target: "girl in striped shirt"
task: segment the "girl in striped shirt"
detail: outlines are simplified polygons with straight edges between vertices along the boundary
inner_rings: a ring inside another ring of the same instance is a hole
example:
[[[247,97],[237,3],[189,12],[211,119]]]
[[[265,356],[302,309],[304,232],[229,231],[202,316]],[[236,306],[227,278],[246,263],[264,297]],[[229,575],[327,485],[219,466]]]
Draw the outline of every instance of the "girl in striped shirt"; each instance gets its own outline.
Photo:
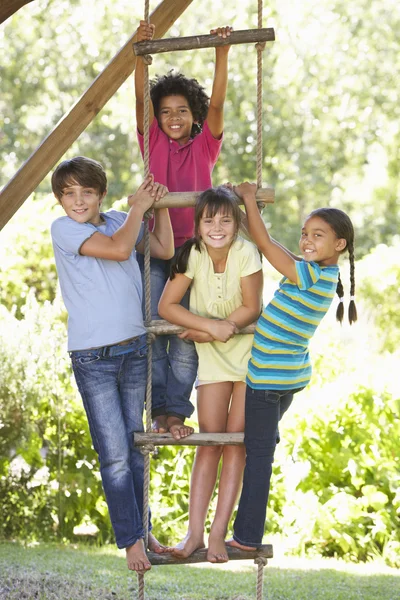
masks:
[[[355,281],[354,274],[354,230],[350,219],[343,211],[333,208],[316,209],[306,218],[302,230],[299,244],[302,257],[296,256],[270,237],[259,212],[256,201],[256,186],[247,182],[232,188],[244,201],[250,234],[259,249],[275,269],[283,275],[278,289],[258,320],[248,367],[245,412],[245,434],[246,462],[242,492],[235,522],[233,539],[226,543],[232,546],[251,551],[262,543],[273,461],[279,421],[292,402],[294,394],[304,388],[310,382],[311,370],[308,348],[309,341],[337,293],[340,299],[336,318],[341,322],[343,318],[343,288],[337,264],[340,254],[348,250],[350,263],[351,295],[348,315],[350,323],[356,321],[357,315],[354,300]]]

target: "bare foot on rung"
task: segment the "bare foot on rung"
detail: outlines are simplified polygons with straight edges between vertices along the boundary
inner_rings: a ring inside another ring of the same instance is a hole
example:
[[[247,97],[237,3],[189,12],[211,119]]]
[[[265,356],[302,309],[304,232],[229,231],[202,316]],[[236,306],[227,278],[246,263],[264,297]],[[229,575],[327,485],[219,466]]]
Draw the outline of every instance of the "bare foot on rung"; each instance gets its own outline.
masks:
[[[172,551],[172,548],[168,547],[165,546],[160,543],[151,532],[149,532],[148,537],[148,549],[153,552],[159,554],[167,553]]]
[[[146,554],[143,539],[139,539],[136,543],[126,548],[126,556],[128,569],[135,571],[139,574],[143,574],[147,571],[151,569],[151,564]]]
[[[204,548],[205,546],[203,537],[198,537],[188,533],[184,540],[175,546],[172,550],[173,555],[179,558],[187,558],[195,552],[196,550]]]
[[[155,417],[152,422],[152,432],[157,433],[166,433],[168,432],[167,419],[167,415],[160,415],[156,417]]]
[[[207,560],[212,563],[223,563],[228,562],[229,559],[224,539],[224,537],[210,534],[208,542]]]
[[[193,434],[194,430],[191,426],[186,426],[182,420],[177,417],[173,416],[167,416],[167,426],[169,431],[176,440],[186,437]]]
[[[256,551],[257,549],[256,547],[252,547],[243,545],[239,543],[235,540],[234,539],[230,539],[225,542],[226,546],[228,546],[242,550],[251,552],[252,551]]]

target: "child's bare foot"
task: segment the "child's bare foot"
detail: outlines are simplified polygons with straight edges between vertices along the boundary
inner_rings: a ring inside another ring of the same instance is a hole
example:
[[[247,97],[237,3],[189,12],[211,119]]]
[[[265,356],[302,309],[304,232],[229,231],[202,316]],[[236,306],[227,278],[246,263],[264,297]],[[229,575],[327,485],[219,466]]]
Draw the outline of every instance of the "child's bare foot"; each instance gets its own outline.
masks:
[[[126,556],[128,569],[135,571],[139,574],[143,574],[147,571],[151,569],[151,564],[146,554],[143,539],[139,539],[136,543],[126,548]]]
[[[228,562],[229,559],[225,543],[223,536],[212,535],[210,534],[208,542],[207,560],[212,563],[221,563]]]
[[[239,543],[235,540],[233,538],[229,540],[228,540],[225,542],[226,546],[231,546],[229,547],[237,548],[241,550],[248,551],[254,551],[258,549],[255,547],[251,547],[243,545]]]
[[[148,550],[149,550],[158,554],[162,554],[164,553],[171,552],[172,548],[168,547],[165,546],[160,543],[151,532],[149,532],[148,537]]]
[[[152,431],[155,433],[166,433],[168,432],[167,419],[167,415],[159,415],[153,419],[152,426]]]
[[[182,542],[178,544],[172,549],[172,553],[178,558],[187,558],[197,550],[205,547],[204,540],[202,536],[198,538],[195,536],[188,533]]]
[[[192,427],[184,425],[183,421],[177,417],[173,416],[167,416],[167,426],[169,431],[176,440],[186,437],[192,434],[195,431]]]

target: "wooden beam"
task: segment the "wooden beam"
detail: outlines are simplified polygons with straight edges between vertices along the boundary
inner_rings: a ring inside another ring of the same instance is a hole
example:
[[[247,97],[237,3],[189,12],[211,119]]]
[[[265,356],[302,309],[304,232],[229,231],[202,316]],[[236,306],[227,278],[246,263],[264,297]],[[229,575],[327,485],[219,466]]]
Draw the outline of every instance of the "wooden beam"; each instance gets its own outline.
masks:
[[[171,445],[213,446],[218,445],[243,445],[244,433],[194,433],[186,437],[180,439],[176,439],[169,433],[150,433],[134,432],[134,446],[143,446],[148,444],[152,444],[156,446]]]
[[[147,555],[152,565],[159,565],[159,566],[191,564],[205,562],[207,562],[207,548],[197,550],[187,558],[183,559],[176,558],[172,553],[167,553],[159,554],[152,552],[148,552]],[[273,546],[269,544],[260,546],[259,548],[252,551],[247,551],[227,546],[227,551],[229,560],[242,560],[247,559],[254,560],[260,557],[267,558],[273,558]]]
[[[147,332],[152,333],[156,335],[167,335],[178,334],[184,331],[186,328],[171,324],[167,321],[159,319],[161,320],[152,320],[147,328]],[[244,328],[239,331],[239,334],[254,334],[256,323],[253,323]]]
[[[198,197],[201,192],[170,192],[165,196],[155,205],[152,207],[161,208],[168,208],[187,207],[194,206]],[[271,187],[257,189],[256,198],[258,202],[267,203],[274,203],[274,189]],[[243,204],[243,202],[237,197],[238,203]]]
[[[135,55],[139,56],[147,54],[153,54],[177,51],[182,51],[214,47],[228,45],[234,45],[248,43],[259,43],[275,41],[275,33],[273,28],[260,28],[252,30],[243,30],[233,31],[226,39],[216,34],[212,34],[174,38],[137,42],[133,44]]]
[[[136,37],[136,33],[132,36],[70,110],[43,141],[3,189],[0,195],[0,230],[8,222],[18,209],[84,130],[134,70],[136,62],[136,58],[132,51],[132,44]],[[156,25],[156,36],[161,38],[193,0],[164,0],[154,11],[151,16],[151,21]],[[134,97],[131,104],[134,106]]]
[[[27,4],[33,1],[31,0],[2,0],[0,3],[0,24],[6,20],[21,8]]]

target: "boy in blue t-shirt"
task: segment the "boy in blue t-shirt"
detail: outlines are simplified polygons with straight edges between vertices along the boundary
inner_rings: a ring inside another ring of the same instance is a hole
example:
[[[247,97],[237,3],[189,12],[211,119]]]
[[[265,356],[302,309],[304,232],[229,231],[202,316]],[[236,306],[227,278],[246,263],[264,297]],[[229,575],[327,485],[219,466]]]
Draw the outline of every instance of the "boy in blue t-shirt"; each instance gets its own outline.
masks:
[[[59,164],[52,176],[53,193],[67,214],[53,221],[51,232],[61,291],[68,313],[68,348],[74,373],[87,415],[94,447],[99,457],[102,482],[118,547],[126,549],[128,568],[142,573],[151,568],[145,552],[142,522],[143,494],[143,458],[139,450],[133,446],[133,432],[143,430],[142,418],[145,395],[147,364],[146,338],[142,315],[142,282],[135,251],[144,252],[143,228],[142,221],[145,211],[167,193],[167,187],[154,182],[153,175],[148,176],[136,192],[128,197],[129,213],[118,211],[100,212],[101,203],[107,192],[107,179],[103,168],[97,161],[84,157],[76,157]],[[154,229],[150,234],[150,250],[153,257],[168,260],[174,255],[173,236],[168,209],[157,209]],[[150,533],[149,548],[159,553],[165,550]]]

